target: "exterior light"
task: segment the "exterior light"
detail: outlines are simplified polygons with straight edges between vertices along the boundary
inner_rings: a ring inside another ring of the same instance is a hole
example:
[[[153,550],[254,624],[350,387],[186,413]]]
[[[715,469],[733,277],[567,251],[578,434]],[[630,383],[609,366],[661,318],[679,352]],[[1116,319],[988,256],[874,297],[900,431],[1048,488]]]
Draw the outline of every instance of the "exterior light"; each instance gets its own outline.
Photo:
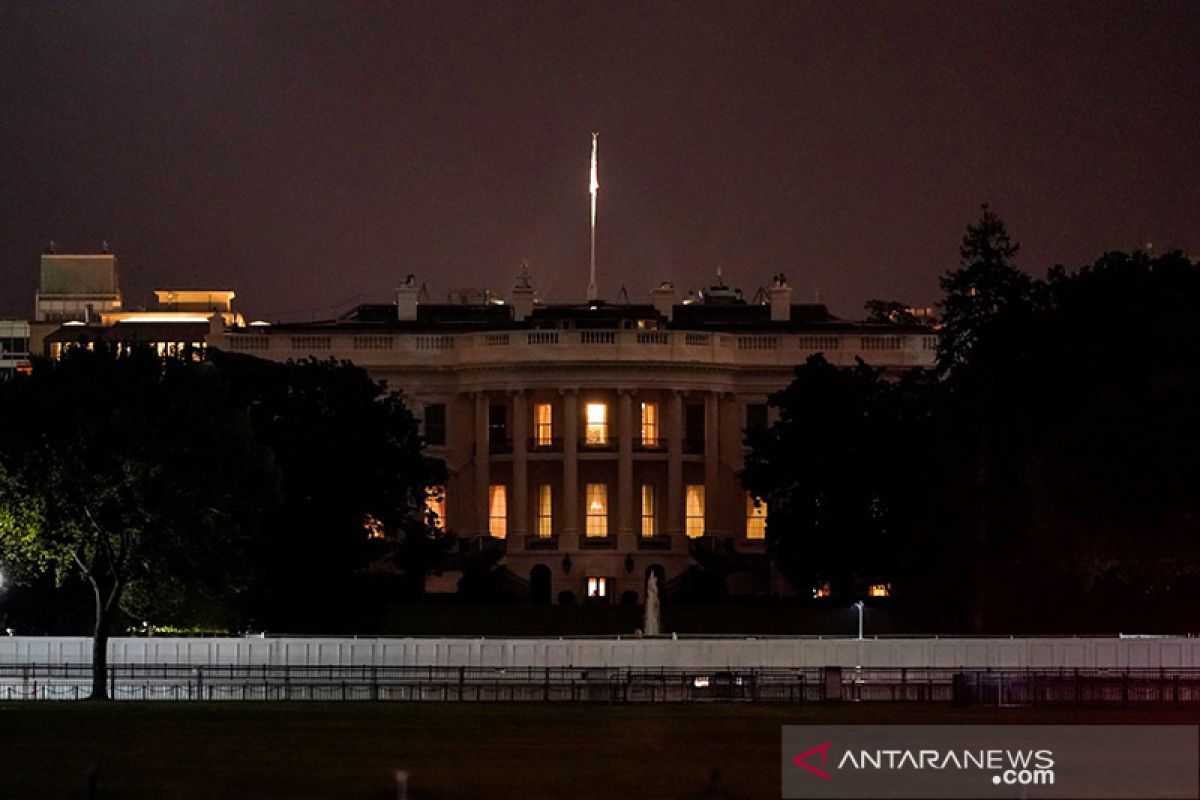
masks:
[[[572,566],[572,562],[569,554],[564,556],[561,563],[564,573],[569,573]]]
[[[861,600],[853,604],[858,613],[858,634],[857,638],[859,641],[863,640],[863,628],[864,604]]]

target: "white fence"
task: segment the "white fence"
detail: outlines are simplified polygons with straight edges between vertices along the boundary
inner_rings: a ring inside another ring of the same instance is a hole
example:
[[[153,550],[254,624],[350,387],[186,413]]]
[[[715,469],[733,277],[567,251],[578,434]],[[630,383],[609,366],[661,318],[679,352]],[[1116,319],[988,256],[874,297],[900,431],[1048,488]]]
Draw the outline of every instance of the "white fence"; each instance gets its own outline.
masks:
[[[634,667],[657,668],[728,667],[746,668],[841,667],[1144,668],[1200,668],[1200,637],[1062,638],[889,638],[857,640],[797,637],[643,638],[188,638],[112,638],[109,650],[110,663],[216,665],[515,667]],[[91,639],[86,637],[0,637],[0,664],[85,664],[91,660]]]

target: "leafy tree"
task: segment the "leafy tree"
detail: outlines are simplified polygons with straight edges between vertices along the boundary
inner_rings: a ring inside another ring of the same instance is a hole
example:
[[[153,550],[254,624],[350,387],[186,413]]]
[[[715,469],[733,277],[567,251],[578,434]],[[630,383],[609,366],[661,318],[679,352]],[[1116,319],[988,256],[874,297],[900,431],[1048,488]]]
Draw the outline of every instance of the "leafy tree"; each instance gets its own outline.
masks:
[[[282,364],[236,354],[212,353],[211,358],[248,408],[256,438],[272,452],[282,476],[283,505],[267,524],[253,551],[256,579],[245,610],[255,626],[300,631],[360,628],[369,605],[362,596],[362,574],[369,565],[393,570],[408,597],[421,595],[425,574],[437,561],[449,540],[425,511],[427,491],[445,481],[444,464],[423,455],[416,423],[401,398],[370,378],[364,370],[346,363],[312,360]]]
[[[94,602],[92,699],[106,699],[107,640],[122,610],[176,623],[210,623],[229,620],[226,597],[245,588],[242,553],[275,496],[275,475],[268,452],[254,441],[248,419],[210,367],[196,362],[159,358],[146,348],[119,357],[106,350],[71,349],[55,362],[38,361],[30,377],[18,377],[0,392],[0,544],[6,560],[15,560],[31,573],[52,572],[61,584],[74,572],[90,584]]]
[[[866,321],[874,323],[909,324],[916,324],[918,321],[907,304],[897,301],[873,299],[865,302],[864,307],[868,314]]]
[[[793,383],[769,399],[779,410],[779,421],[766,431],[752,432],[747,442],[751,447],[742,476],[744,487],[768,503],[767,541],[773,561],[801,594],[827,581],[839,592],[861,594],[869,583],[893,580],[904,567],[905,545],[919,525],[925,493],[922,475],[930,469],[922,445],[928,425],[928,393],[932,384],[923,374],[911,374],[897,383],[885,379],[880,371],[860,362],[853,368],[836,368],[818,354],[796,368]]]

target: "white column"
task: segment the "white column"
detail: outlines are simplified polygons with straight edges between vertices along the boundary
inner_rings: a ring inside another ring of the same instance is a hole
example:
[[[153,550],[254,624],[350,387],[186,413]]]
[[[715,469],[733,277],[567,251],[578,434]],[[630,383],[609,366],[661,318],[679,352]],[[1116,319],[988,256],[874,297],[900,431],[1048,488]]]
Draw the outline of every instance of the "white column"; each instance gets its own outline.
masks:
[[[667,493],[667,534],[678,541],[682,541],[684,526],[684,500],[682,459],[683,411],[682,392],[672,391],[669,398],[669,411],[667,418],[668,466]]]
[[[478,534],[486,535],[489,531],[489,510],[490,460],[488,417],[488,399],[485,392],[477,392],[475,396],[475,440],[474,444],[476,513]]]
[[[705,397],[704,437],[705,529],[707,535],[716,534],[721,528],[721,521],[719,515],[721,504],[719,480],[719,451],[720,435],[719,412],[719,395],[715,392],[706,392]]]
[[[512,393],[512,422],[513,476],[511,499],[513,516],[512,539],[508,545],[509,551],[524,549],[524,536],[529,533],[528,517],[529,507],[527,466],[528,413],[525,392],[521,390]]]
[[[563,520],[559,528],[561,532],[559,546],[561,550],[577,550],[579,542],[579,522],[577,435],[579,408],[577,389],[561,390],[562,398],[562,429],[564,458],[563,479]]]
[[[634,531],[633,486],[633,438],[634,434],[633,407],[630,389],[623,389],[618,391],[618,427],[617,516],[617,545],[620,550],[631,551],[636,548],[636,542],[633,537]]]

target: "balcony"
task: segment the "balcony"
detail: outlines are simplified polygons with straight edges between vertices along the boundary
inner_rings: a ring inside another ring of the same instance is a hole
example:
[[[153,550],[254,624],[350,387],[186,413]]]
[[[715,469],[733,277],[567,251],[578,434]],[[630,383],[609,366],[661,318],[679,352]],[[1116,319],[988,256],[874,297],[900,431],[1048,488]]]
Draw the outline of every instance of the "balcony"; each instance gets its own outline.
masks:
[[[615,549],[616,545],[616,537],[611,535],[604,536],[587,536],[581,537],[580,542],[581,549]]]
[[[525,535],[525,550],[558,550],[558,535],[544,536],[540,536],[535,534]]]
[[[652,536],[639,536],[637,540],[637,548],[640,550],[671,550],[671,537],[667,534],[657,534]]]
[[[664,437],[649,438],[637,437],[634,441],[633,448],[635,452],[666,452],[667,448],[667,441]]]
[[[547,452],[562,452],[563,446],[563,441],[561,437],[552,437],[552,438],[540,440],[536,438],[530,438],[527,443],[528,451],[532,453]]]
[[[601,441],[590,440],[587,436],[578,438],[578,448],[580,451],[601,452],[614,452],[617,448],[617,443],[614,437],[607,437]]]

